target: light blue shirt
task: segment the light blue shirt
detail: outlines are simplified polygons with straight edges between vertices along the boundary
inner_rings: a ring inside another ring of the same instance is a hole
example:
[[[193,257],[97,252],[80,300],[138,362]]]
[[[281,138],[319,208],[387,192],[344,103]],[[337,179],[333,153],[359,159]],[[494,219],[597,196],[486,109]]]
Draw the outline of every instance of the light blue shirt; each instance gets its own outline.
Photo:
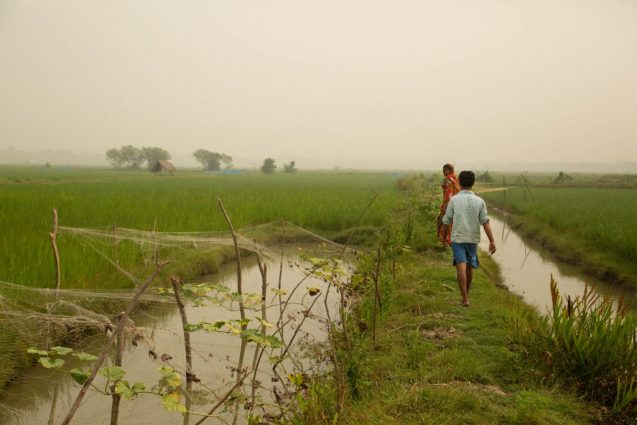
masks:
[[[443,224],[448,225],[453,223],[451,238],[451,242],[462,243],[480,243],[480,226],[488,222],[487,208],[484,200],[476,195],[471,190],[462,190],[451,198],[447,207],[446,212],[442,220]]]

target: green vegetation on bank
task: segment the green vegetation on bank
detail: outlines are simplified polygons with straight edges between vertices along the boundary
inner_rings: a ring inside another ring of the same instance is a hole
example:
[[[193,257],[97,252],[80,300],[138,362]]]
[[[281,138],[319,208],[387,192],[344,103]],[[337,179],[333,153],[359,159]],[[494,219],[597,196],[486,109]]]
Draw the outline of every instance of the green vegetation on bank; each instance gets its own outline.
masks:
[[[3,230],[0,234],[0,279],[26,285],[47,287],[54,284],[55,272],[49,234],[52,225],[51,212],[53,207],[58,208],[61,226],[97,228],[105,229],[114,226],[152,231],[155,224],[158,231],[217,231],[226,229],[226,224],[216,205],[216,195],[221,197],[237,228],[284,219],[322,234],[335,235],[355,225],[362,209],[374,195],[370,187],[383,196],[387,205],[376,204],[366,213],[361,226],[378,226],[384,222],[387,208],[393,204],[396,178],[383,173],[310,173],[262,175],[254,174],[224,176],[192,171],[179,173],[171,177],[154,176],[147,172],[75,169],[33,169],[14,167],[0,167],[0,215],[3,220]],[[67,234],[59,238],[62,267],[62,280],[65,287],[110,287],[127,284],[108,263],[89,247],[80,244]],[[121,263],[128,269],[141,262],[139,249],[122,247],[119,253]]]
[[[498,268],[487,258],[483,258],[484,268],[477,272],[471,294],[471,308],[462,308],[455,280],[455,269],[451,267],[449,251],[439,249],[433,237],[433,228],[417,228],[421,239],[413,244],[416,250],[398,255],[396,281],[392,277],[390,261],[383,262],[382,285],[382,309],[377,331],[377,348],[372,343],[372,319],[374,292],[369,288],[353,311],[348,344],[342,340],[339,357],[347,388],[344,408],[339,417],[336,389],[339,384],[331,381],[311,387],[304,404],[304,415],[297,423],[310,424],[328,424],[338,416],[340,423],[353,424],[583,424],[595,422],[596,408],[578,399],[574,392],[556,385],[546,386],[540,381],[545,372],[536,366],[521,338],[527,328],[538,329],[542,324],[536,312],[511,293],[495,284]]]
[[[580,265],[588,272],[611,281],[618,281],[634,285],[637,271],[637,192],[632,189],[620,189],[571,187],[563,188],[532,187],[528,189],[518,187],[507,191],[483,193],[484,198],[492,205],[496,205],[511,215],[507,217],[508,224],[540,242],[562,259]]]

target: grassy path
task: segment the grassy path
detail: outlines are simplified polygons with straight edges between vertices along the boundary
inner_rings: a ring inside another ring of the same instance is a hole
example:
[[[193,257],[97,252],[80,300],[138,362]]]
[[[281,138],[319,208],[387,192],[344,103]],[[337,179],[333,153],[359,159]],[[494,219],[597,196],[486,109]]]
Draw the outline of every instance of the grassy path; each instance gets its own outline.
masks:
[[[430,249],[422,253],[409,253],[400,257],[398,276],[387,295],[378,336],[378,349],[373,349],[370,335],[361,335],[358,343],[343,356],[350,359],[349,372],[350,398],[342,418],[344,423],[355,424],[577,424],[594,423],[594,407],[579,400],[572,393],[556,387],[550,388],[540,384],[540,373],[532,368],[525,356],[516,331],[537,319],[534,311],[505,289],[496,285],[488,275],[497,276],[495,264],[482,257],[486,267],[477,272],[471,294],[471,307],[463,309],[455,282],[455,271],[450,265],[450,252]],[[368,310],[370,301],[366,300],[358,308],[358,315]]]

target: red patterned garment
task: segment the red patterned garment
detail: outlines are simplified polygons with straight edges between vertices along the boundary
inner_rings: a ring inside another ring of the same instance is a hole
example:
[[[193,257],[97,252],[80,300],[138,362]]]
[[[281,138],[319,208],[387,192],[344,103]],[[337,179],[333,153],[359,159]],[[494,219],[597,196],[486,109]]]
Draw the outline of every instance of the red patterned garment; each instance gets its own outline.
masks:
[[[460,192],[460,187],[458,179],[455,173],[449,173],[443,180],[441,187],[443,191],[443,200],[440,208],[440,212],[437,221],[437,231],[439,239],[442,243],[450,243],[451,227],[450,228],[445,241],[444,235],[444,231],[442,223],[442,218],[445,214],[450,198],[459,192]]]

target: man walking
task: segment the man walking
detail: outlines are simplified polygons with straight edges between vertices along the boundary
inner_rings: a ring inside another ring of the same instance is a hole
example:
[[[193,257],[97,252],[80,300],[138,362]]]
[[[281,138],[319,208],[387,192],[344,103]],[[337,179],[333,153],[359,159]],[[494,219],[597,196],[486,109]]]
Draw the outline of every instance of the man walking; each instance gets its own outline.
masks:
[[[489,240],[489,254],[495,253],[496,247],[489,221],[485,201],[473,193],[471,190],[475,182],[475,174],[471,171],[462,171],[459,176],[461,191],[450,199],[445,215],[442,219],[444,234],[448,235],[450,224],[453,223],[453,229],[451,233],[451,246],[453,254],[453,263],[456,267],[458,284],[461,293],[463,306],[469,307],[469,293],[473,276],[473,270],[479,267],[477,248],[480,241],[480,225],[484,228]]]

